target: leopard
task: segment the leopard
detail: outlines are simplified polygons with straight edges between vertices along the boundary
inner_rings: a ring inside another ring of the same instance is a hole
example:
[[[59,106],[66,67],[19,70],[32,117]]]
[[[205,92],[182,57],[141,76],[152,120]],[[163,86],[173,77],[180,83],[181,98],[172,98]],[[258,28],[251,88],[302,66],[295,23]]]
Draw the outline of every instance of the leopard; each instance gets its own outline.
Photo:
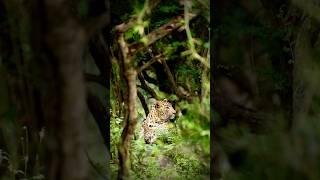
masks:
[[[149,114],[148,114],[146,119],[144,121],[143,120],[141,133],[143,137],[146,144],[153,144],[157,139],[157,130],[165,128],[166,124],[171,120],[175,118],[176,111],[175,110],[172,105],[167,99],[162,99],[164,100],[159,100],[155,102],[155,103],[151,108]]]

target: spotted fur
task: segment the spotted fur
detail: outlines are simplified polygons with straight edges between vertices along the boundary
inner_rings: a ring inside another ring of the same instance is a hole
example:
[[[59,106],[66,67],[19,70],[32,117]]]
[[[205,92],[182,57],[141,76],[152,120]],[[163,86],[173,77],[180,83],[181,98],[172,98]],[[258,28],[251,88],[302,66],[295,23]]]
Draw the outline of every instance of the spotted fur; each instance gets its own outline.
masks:
[[[155,142],[157,138],[157,132],[156,134],[157,129],[164,128],[166,123],[171,119],[173,119],[175,116],[176,111],[175,111],[170,102],[166,99],[158,101],[152,106],[152,107],[145,121],[143,122],[142,127],[142,133],[144,137],[144,139],[147,144],[151,144]]]

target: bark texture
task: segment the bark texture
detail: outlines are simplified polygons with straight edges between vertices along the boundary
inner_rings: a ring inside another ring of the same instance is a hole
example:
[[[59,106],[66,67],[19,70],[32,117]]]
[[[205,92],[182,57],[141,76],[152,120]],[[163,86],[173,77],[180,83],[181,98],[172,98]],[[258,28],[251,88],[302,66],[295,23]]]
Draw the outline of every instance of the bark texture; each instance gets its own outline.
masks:
[[[66,180],[73,179],[81,180],[88,179],[88,169],[87,160],[84,151],[84,115],[86,106],[85,89],[82,64],[82,54],[86,39],[86,33],[82,27],[70,13],[65,1],[61,0],[46,0],[43,5],[45,20],[43,23],[44,27],[42,36],[44,40],[43,45],[46,57],[42,60],[43,66],[43,70],[46,71],[47,90],[43,97],[44,111],[44,117],[47,123],[48,147],[48,159],[47,163],[48,167],[47,174],[47,179],[59,179]]]

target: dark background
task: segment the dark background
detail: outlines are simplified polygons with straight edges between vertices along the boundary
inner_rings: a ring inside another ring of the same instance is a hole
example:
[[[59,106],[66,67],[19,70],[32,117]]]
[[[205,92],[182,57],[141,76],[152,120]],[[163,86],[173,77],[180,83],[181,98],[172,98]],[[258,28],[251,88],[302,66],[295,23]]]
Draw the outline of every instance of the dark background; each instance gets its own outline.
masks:
[[[211,179],[320,179],[319,108],[319,35],[320,29],[319,2],[312,0],[271,0],[241,0],[211,1],[211,10],[208,1],[198,0],[192,2],[198,15],[190,21],[191,34],[202,42],[195,48],[201,57],[207,57],[209,36],[210,33],[210,70],[200,60],[181,55],[189,49],[186,33],[177,31],[181,25],[174,21],[174,26],[166,24],[184,13],[182,6],[191,1],[161,1],[159,6],[145,16],[152,19],[145,33],[160,29],[165,37],[148,46],[152,53],[145,48],[140,40],[142,35],[135,31],[123,32],[115,27],[124,22],[130,22],[132,15],[142,9],[144,1],[132,1],[74,0],[70,1],[46,0],[5,0],[0,2],[0,179],[107,179],[111,172],[108,166],[111,156],[110,121],[113,115],[110,109],[116,110],[117,116],[122,117],[124,129],[121,129],[121,143],[119,147],[119,166],[118,179],[125,179],[130,169],[128,163],[131,141],[134,137],[134,131],[140,117],[134,109],[135,99],[139,99],[141,112],[148,113],[147,99],[151,98],[160,99],[168,96],[175,107],[186,118],[185,123],[195,122],[191,127],[199,127],[204,133],[209,127],[209,116],[206,111],[210,110],[211,132]],[[118,40],[122,33],[130,46],[140,53],[132,53],[139,58],[133,60],[130,53],[125,54]],[[133,73],[159,53],[169,61],[156,61],[138,74]],[[207,172],[204,165],[186,163],[180,171],[188,172],[188,168],[193,169],[199,168],[201,173]],[[208,92],[204,83],[209,81],[210,72],[210,109],[206,103]],[[190,139],[193,130],[185,130],[185,137]],[[160,2],[153,0],[150,4],[150,9]],[[196,136],[194,142],[202,142],[201,136]],[[157,91],[152,90],[148,84],[153,84]],[[205,112],[194,111],[198,106]],[[184,107],[180,103],[188,103]]]

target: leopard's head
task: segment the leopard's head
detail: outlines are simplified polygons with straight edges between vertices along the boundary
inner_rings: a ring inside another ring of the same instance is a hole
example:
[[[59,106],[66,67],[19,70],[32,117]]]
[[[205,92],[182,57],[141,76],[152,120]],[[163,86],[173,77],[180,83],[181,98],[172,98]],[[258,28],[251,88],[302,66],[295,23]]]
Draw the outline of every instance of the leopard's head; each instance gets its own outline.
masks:
[[[174,118],[176,112],[172,106],[172,104],[166,99],[158,101],[157,101],[154,106],[159,118],[164,121],[167,121]]]

